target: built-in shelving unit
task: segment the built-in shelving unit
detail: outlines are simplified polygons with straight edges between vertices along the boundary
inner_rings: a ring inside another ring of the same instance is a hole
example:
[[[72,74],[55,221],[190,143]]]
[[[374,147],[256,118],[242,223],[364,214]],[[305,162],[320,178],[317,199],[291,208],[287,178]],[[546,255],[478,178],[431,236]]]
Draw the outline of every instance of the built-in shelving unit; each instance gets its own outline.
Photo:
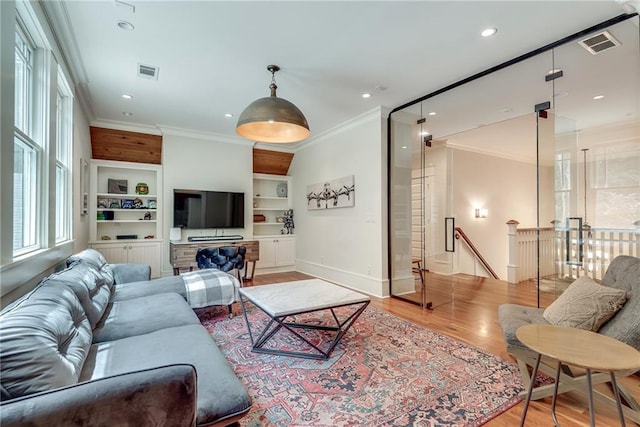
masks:
[[[254,219],[253,228],[255,237],[266,237],[281,236],[283,229],[286,233],[284,226],[284,212],[292,207],[290,195],[292,182],[291,177],[278,175],[258,174],[254,174],[253,183],[253,209]],[[255,220],[260,216],[264,216],[264,221]]]
[[[132,262],[150,264],[152,271],[152,277],[161,276],[162,224],[162,169],[161,165],[130,162],[124,162],[105,160],[90,160],[90,185],[89,204],[90,232],[89,245],[101,252],[110,263]],[[109,187],[109,180],[117,180],[121,184],[116,190],[113,185]]]
[[[260,242],[260,258],[256,265],[259,271],[268,272],[286,271],[295,269],[295,234],[282,234],[287,232],[284,223],[284,217],[285,211],[292,208],[292,180],[290,176],[262,174],[254,174],[253,181],[253,212],[254,216],[253,229],[254,238]],[[264,217],[264,221],[256,221],[257,217]]]

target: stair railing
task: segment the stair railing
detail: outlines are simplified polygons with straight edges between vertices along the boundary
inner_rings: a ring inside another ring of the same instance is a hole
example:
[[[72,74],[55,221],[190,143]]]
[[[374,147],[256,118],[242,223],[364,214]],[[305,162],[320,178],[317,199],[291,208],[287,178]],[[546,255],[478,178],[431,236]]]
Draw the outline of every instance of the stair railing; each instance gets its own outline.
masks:
[[[476,258],[482,265],[492,278],[500,280],[498,276],[478,250],[468,237],[460,227],[455,227],[456,234],[455,236],[456,240],[461,238],[472,252]]]

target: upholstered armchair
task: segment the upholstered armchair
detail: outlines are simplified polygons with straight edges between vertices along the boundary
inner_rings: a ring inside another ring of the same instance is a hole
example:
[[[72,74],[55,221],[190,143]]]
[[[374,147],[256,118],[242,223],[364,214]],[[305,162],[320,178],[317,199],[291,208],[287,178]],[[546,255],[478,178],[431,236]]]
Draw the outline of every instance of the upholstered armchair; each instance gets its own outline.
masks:
[[[223,246],[219,247],[203,248],[197,251],[196,256],[196,261],[199,269],[215,268],[225,272],[229,272],[235,269],[236,273],[242,287],[242,269],[244,268],[246,249],[244,246]]]

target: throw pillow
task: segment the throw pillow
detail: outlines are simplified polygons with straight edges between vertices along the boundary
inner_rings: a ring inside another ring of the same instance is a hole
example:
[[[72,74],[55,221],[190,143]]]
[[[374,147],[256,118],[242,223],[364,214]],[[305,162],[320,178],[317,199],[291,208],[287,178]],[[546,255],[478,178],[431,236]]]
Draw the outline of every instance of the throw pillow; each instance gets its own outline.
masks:
[[[581,277],[576,280],[550,305],[543,311],[543,316],[549,323],[561,326],[568,326],[592,331],[596,331],[623,306],[627,298],[625,290],[617,289],[602,285],[587,277]]]

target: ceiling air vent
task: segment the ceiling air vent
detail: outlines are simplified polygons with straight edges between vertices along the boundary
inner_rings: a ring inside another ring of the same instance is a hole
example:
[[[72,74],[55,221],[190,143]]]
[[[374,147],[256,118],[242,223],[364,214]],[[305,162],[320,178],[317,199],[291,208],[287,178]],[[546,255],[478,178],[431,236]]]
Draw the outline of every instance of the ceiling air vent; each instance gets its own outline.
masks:
[[[621,45],[611,34],[604,30],[603,32],[593,35],[579,42],[580,45],[593,55],[599,54],[605,50]]]
[[[146,78],[151,79],[157,80],[158,79],[159,67],[151,66],[150,65],[138,64],[138,74],[137,72],[138,77]]]

